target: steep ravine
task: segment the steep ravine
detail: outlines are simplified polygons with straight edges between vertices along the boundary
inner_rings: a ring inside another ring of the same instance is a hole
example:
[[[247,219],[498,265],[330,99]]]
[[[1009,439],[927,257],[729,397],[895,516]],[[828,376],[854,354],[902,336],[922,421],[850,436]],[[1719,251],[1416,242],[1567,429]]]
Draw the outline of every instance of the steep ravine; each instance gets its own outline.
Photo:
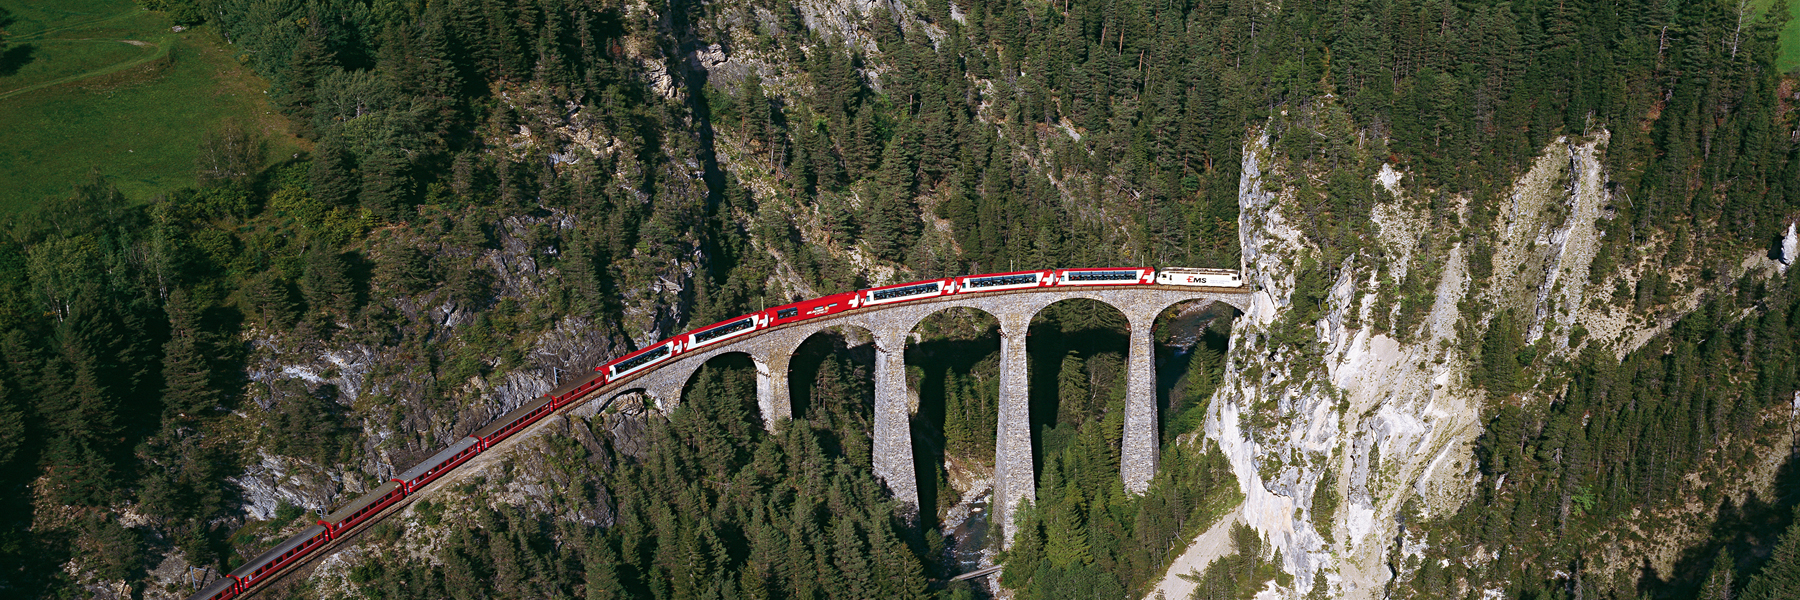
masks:
[[[1584,137],[1568,136],[1553,140],[1501,198],[1503,206],[1487,231],[1466,231],[1468,199],[1452,199],[1450,225],[1403,184],[1407,173],[1384,164],[1366,180],[1382,189],[1372,215],[1385,266],[1365,250],[1342,260],[1316,323],[1293,325],[1297,267],[1324,255],[1294,203],[1304,163],[1277,154],[1265,133],[1246,144],[1240,194],[1243,269],[1257,292],[1251,308],[1233,329],[1226,377],[1214,397],[1205,431],[1229,457],[1245,498],[1235,517],[1262,533],[1279,552],[1292,587],[1272,586],[1260,596],[1301,597],[1314,589],[1319,577],[1332,598],[1384,598],[1401,555],[1425,552],[1424,541],[1410,537],[1405,523],[1455,513],[1479,481],[1472,443],[1482,432],[1481,412],[1486,394],[1471,379],[1473,355],[1493,314],[1510,309],[1528,329],[1525,342],[1565,358],[1594,343],[1621,355],[1642,345],[1674,320],[1670,316],[1645,325],[1624,307],[1593,299],[1596,292],[1610,295],[1617,282],[1634,283],[1653,262],[1621,265],[1607,280],[1588,282],[1611,202],[1603,160],[1610,137],[1604,130]],[[1393,294],[1409,269],[1428,269],[1429,306],[1409,330],[1377,331],[1378,310],[1402,311],[1398,302],[1382,302],[1383,294]],[[1165,578],[1165,584],[1231,549],[1195,547]],[[1770,276],[1783,264],[1756,253],[1739,261],[1727,281],[1752,272]],[[1478,280],[1471,274],[1470,246],[1475,242],[1493,247],[1491,276]],[[1336,509],[1329,515],[1312,515],[1321,481],[1335,481]],[[1668,316],[1693,311],[1705,287],[1672,300]],[[1293,330],[1311,333],[1309,343],[1292,343]],[[1493,306],[1482,314],[1465,314],[1463,305]],[[1546,392],[1527,388],[1521,401],[1532,402]],[[1570,339],[1577,328],[1589,335]]]

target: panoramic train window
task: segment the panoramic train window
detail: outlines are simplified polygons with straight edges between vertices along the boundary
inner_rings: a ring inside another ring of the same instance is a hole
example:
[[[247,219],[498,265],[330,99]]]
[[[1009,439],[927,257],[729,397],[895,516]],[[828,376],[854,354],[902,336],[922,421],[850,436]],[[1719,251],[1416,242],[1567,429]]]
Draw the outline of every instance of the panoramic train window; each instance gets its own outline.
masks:
[[[1104,281],[1133,280],[1139,277],[1135,271],[1100,271],[1098,272],[1078,272],[1070,273],[1067,278],[1072,281]]]
[[[694,338],[697,343],[703,343],[736,332],[754,327],[754,320],[750,318],[746,318],[727,325],[708,330],[694,335]]]
[[[883,300],[895,298],[936,292],[939,288],[939,284],[935,283],[877,291],[872,294],[873,300]]]
[[[1005,285],[1011,285],[1035,282],[1037,279],[1037,275],[1033,274],[1027,275],[1017,275],[977,278],[968,280],[967,285],[970,287],[987,287]]]
[[[615,373],[627,371],[664,356],[669,353],[669,349],[666,345],[652,351],[638,356],[620,363],[614,367]]]

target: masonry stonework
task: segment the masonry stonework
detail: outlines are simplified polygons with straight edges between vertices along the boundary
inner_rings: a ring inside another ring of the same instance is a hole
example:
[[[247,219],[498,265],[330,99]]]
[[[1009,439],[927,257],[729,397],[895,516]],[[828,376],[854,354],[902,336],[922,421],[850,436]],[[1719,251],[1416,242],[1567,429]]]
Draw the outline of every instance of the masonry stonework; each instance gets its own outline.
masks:
[[[865,308],[754,333],[703,350],[688,353],[639,376],[606,399],[639,390],[653,397],[663,411],[675,410],[690,379],[704,362],[726,353],[746,353],[756,365],[758,402],[766,427],[773,430],[779,421],[791,418],[790,357],[806,339],[825,330],[849,326],[864,328],[874,335],[876,348],[873,470],[900,503],[904,518],[915,523],[920,508],[914,464],[904,356],[905,344],[913,329],[927,317],[950,308],[967,307],[991,314],[1000,322],[1001,342],[999,417],[996,424],[995,523],[1001,526],[1008,547],[1013,537],[1012,516],[1019,503],[1035,496],[1030,418],[1026,332],[1033,317],[1052,303],[1075,298],[1093,299],[1119,309],[1130,323],[1126,409],[1121,454],[1121,477],[1127,490],[1142,494],[1155,475],[1159,455],[1155,363],[1152,328],[1159,313],[1178,303],[1197,300],[1223,302],[1244,312],[1249,306],[1250,291],[1164,286],[1127,286],[1116,288],[1047,288],[946,297]]]

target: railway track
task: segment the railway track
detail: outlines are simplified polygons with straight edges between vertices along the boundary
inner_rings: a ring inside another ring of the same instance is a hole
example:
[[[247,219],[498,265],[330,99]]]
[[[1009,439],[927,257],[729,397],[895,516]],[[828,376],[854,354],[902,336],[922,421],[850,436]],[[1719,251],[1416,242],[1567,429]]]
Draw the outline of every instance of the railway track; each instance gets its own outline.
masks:
[[[702,348],[730,339],[796,327],[815,318],[878,311],[896,303],[935,302],[964,293],[978,293],[982,296],[1045,292],[1051,286],[1132,286],[1151,290],[1172,287],[1189,291],[1220,286],[1208,285],[1208,277],[1229,277],[1213,282],[1230,287],[1224,291],[1244,293],[1238,272],[1218,269],[1135,268],[1065,269],[956,277],[847,292],[763,310],[691,331],[626,355],[595,369],[595,374],[576,379],[512,410],[397,476],[297,534],[196,593],[190,600],[215,600],[268,595],[269,591],[290,589],[299,576],[310,574],[319,561],[357,542],[377,524],[421,498],[507,457],[521,440],[540,436],[548,416],[565,415],[599,398],[605,398],[664,366],[691,355],[710,357],[727,346],[697,354]],[[650,393],[662,400],[678,402],[678,390]],[[383,507],[374,515],[362,516],[379,501]],[[593,407],[596,413],[610,404],[610,398]]]
[[[239,598],[276,598],[273,593],[290,590],[306,579],[320,561],[356,544],[379,523],[402,511],[415,502],[457,483],[468,475],[490,465],[496,460],[508,457],[517,445],[542,433],[542,428],[547,427],[555,416],[565,416],[617,388],[612,384],[593,390],[540,419],[522,431],[434,481],[417,492],[405,496],[299,560],[250,586]],[[607,407],[602,405],[595,408],[596,414]]]

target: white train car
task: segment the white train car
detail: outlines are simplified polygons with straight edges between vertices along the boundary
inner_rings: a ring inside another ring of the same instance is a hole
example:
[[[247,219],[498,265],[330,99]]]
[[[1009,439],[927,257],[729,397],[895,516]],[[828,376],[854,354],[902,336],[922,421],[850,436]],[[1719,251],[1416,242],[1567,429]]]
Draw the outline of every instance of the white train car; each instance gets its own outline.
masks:
[[[1159,270],[1156,280],[1157,284],[1186,286],[1239,288],[1245,286],[1241,275],[1238,271],[1226,269],[1198,268],[1167,267]]]

